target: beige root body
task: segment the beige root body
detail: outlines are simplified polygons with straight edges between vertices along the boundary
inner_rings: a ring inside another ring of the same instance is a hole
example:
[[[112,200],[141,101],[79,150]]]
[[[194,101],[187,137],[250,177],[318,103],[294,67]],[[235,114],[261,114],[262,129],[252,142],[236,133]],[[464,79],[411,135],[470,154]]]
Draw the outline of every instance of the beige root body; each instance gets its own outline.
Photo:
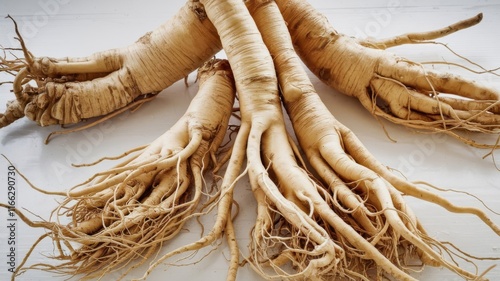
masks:
[[[410,275],[404,272],[405,265],[409,258],[419,255],[424,263],[446,267],[467,279],[480,278],[474,274],[461,269],[452,262],[445,259],[434,247],[444,247],[428,237],[412,211],[406,205],[401,195],[408,193],[420,199],[434,201],[435,195],[408,182],[393,180],[388,171],[381,171],[382,167],[366,150],[351,132],[336,120],[317,95],[293,49],[293,46],[278,8],[273,1],[253,1],[250,9],[274,60],[280,83],[284,104],[291,119],[297,138],[313,169],[311,172],[320,176],[325,187],[318,185],[311,187],[296,182],[289,188],[287,183],[281,183],[281,192],[289,198],[297,198],[291,202],[303,208],[309,216],[318,217],[330,239],[339,243],[345,256],[338,266],[327,268],[316,267],[314,276],[318,279],[327,279],[336,276],[349,276],[355,279],[361,271],[366,277],[371,269],[381,268],[388,274],[399,280],[415,280]],[[279,252],[280,244],[286,244],[284,252],[304,245],[289,237],[279,238],[280,229],[274,231],[268,222],[266,231],[260,231],[256,235],[268,236],[268,233],[275,233],[274,237],[259,237],[256,250],[262,258],[258,262],[268,265],[266,252]],[[288,256],[295,268],[315,266],[299,254]],[[500,229],[480,211],[467,208],[457,208],[464,212],[478,214],[498,235]],[[293,220],[286,227],[297,227]],[[268,213],[259,220],[264,221]],[[299,278],[312,278],[307,275]],[[434,202],[446,206],[442,202]]]
[[[177,235],[186,221],[199,209],[204,191],[203,173],[210,167],[219,164],[214,162],[215,155],[224,138],[234,100],[235,88],[228,61],[212,60],[199,69],[199,77],[200,89],[182,118],[169,130],[149,145],[138,155],[111,170],[102,172],[87,185],[76,187],[61,195],[67,196],[53,213],[56,222],[39,223],[39,225],[50,230],[49,236],[59,244],[76,243],[81,248],[71,249],[69,256],[62,252],[56,258],[66,261],[52,270],[68,274],[82,274],[89,278],[101,277],[110,272],[127,267],[124,274],[141,264],[158,250],[160,246]],[[48,265],[36,265],[24,268],[25,259],[18,269],[18,274],[29,268],[39,268],[51,270]],[[70,217],[70,223],[64,223],[59,219],[66,216]]]
[[[309,240],[314,249],[306,249],[306,255],[311,257],[313,266],[307,266],[302,270],[306,276],[313,277],[317,272],[316,268],[328,268],[335,267],[342,253],[314,219],[306,215],[304,210],[289,201],[279,185],[291,186],[295,184],[299,186],[304,185],[315,188],[308,176],[296,163],[293,150],[288,144],[289,140],[285,127],[274,66],[270,55],[249,13],[243,3],[237,0],[224,2],[216,1],[202,1],[208,15],[221,36],[221,41],[233,71],[238,94],[241,113],[241,126],[234,144],[232,155],[221,186],[221,198],[219,202],[217,221],[209,234],[197,241],[166,254],[160,261],[187,251],[193,251],[209,245],[219,237],[226,228],[231,217],[232,191],[245,155],[247,160],[247,172],[255,197],[265,197],[268,203],[272,206],[297,228],[299,232],[304,234],[304,239]],[[238,251],[231,251],[230,268],[238,265],[239,257],[234,255]],[[227,280],[236,280],[236,271],[229,271]]]
[[[396,57],[375,48],[407,43],[403,37],[361,43],[336,33],[320,15],[303,1],[267,0],[239,1],[200,0],[190,3],[196,12],[194,19],[200,30],[208,29],[210,36],[199,39],[208,45],[204,56],[223,47],[232,70],[230,75],[226,62],[210,61],[216,70],[200,77],[200,91],[185,114],[171,129],[132,158],[114,168],[97,174],[82,186],[57,194],[67,197],[53,213],[54,218],[70,216],[69,225],[58,221],[33,223],[24,217],[30,226],[49,228],[49,233],[39,238],[51,237],[59,247],[66,242],[80,244],[80,249],[70,249],[71,255],[59,254],[68,261],[59,266],[37,265],[19,269],[38,268],[99,278],[111,270],[121,270],[125,274],[158,251],[161,244],[175,236],[188,218],[199,215],[194,213],[202,199],[203,171],[214,165],[215,154],[222,141],[232,109],[234,90],[238,92],[241,122],[219,190],[208,202],[217,210],[216,220],[210,231],[199,239],[155,258],[142,278],[171,257],[210,246],[225,234],[230,248],[227,279],[235,280],[240,261],[240,253],[232,220],[233,192],[238,180],[247,175],[257,204],[257,218],[251,233],[250,256],[245,259],[263,278],[282,280],[329,280],[340,278],[359,280],[382,279],[389,276],[398,280],[415,280],[409,271],[410,259],[419,258],[423,264],[444,267],[466,279],[483,281],[483,276],[465,269],[445,258],[448,248],[428,235],[402,196],[408,195],[437,204],[452,212],[473,214],[500,236],[500,228],[480,209],[459,206],[394,175],[371,155],[351,131],[336,120],[320,100],[306,74],[292,44],[296,45],[304,60],[318,76],[338,89],[357,98],[376,114],[389,118],[409,120],[410,126],[431,125],[436,131],[456,127],[490,133],[495,131],[499,123],[496,92],[453,76],[424,71],[421,66]],[[71,82],[49,82],[67,85],[82,83],[91,78],[99,81],[114,73],[127,72],[134,85],[115,81],[125,88],[136,88],[137,92],[152,91],[169,83],[157,84],[153,81],[158,73],[175,77],[165,65],[157,64],[149,69],[154,50],[143,63],[148,69],[135,72],[122,68],[125,62],[107,64],[106,51],[91,60],[81,59],[38,61],[41,75],[60,77],[64,71],[72,72]],[[164,45],[162,32],[147,35],[126,50],[132,54],[154,42],[158,48]],[[290,117],[300,147],[294,144],[285,127],[282,103]],[[440,98],[437,92],[452,92],[461,88],[456,94],[469,99],[461,101],[453,97]],[[197,56],[193,61],[178,63],[176,70],[187,64],[186,72],[203,59]],[[445,34],[439,32],[420,36],[413,34],[408,38],[428,38]],[[202,36],[186,29],[182,36]],[[393,112],[383,112],[379,105],[387,105]],[[15,92],[18,97],[30,89]],[[38,120],[47,120],[43,112]]]
[[[309,69],[323,81],[344,94],[358,98],[364,107],[376,116],[380,116],[393,122],[413,128],[447,133],[470,145],[481,147],[492,147],[496,145],[477,143],[469,137],[457,134],[455,128],[478,132],[499,134],[500,130],[500,92],[450,73],[441,73],[426,68],[422,65],[397,56],[383,49],[409,43],[424,43],[478,23],[482,19],[480,15],[435,32],[413,33],[382,40],[373,40],[363,41],[338,33],[323,16],[304,0],[276,0],[287,25],[297,52]]]
[[[211,23],[202,12],[197,2],[188,1],[175,16],[153,31],[148,33],[130,46],[97,53],[86,58],[65,58],[61,59],[35,58],[25,49],[25,57],[23,61],[11,62],[12,66],[6,68],[12,72],[18,72],[14,82],[13,89],[17,99],[10,103],[5,113],[0,116],[0,127],[4,127],[18,119],[25,116],[43,126],[55,124],[73,124],[89,118],[103,116],[119,110],[152,94],[156,93],[185,77],[213,56],[221,49],[217,34]],[[171,38],[182,38],[182,44],[177,41]],[[27,84],[33,80],[37,85]]]

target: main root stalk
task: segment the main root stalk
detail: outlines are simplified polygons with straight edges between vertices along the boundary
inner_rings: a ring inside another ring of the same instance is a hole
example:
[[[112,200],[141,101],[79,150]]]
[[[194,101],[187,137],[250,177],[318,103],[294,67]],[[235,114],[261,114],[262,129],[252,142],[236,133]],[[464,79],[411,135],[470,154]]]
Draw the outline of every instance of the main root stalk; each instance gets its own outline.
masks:
[[[260,213],[254,236],[256,243],[252,250],[257,269],[267,265],[279,274],[275,276],[267,275],[265,277],[300,279],[311,278],[303,268],[314,268],[314,279],[325,280],[341,277],[360,278],[353,272],[361,273],[369,279],[369,273],[381,268],[388,275],[400,280],[416,280],[406,272],[415,258],[420,258],[424,264],[445,267],[467,279],[480,280],[481,276],[465,270],[443,256],[449,250],[443,245],[428,237],[415,215],[406,204],[401,194],[408,194],[446,207],[452,204],[443,198],[402,180],[396,180],[385,167],[379,164],[347,128],[338,122],[320,100],[294,51],[291,38],[287,35],[285,23],[275,2],[263,0],[249,3],[250,10],[274,59],[285,107],[290,117],[297,138],[312,167],[311,173],[318,175],[322,183],[312,185],[291,180],[293,176],[286,173],[293,167],[288,167],[285,160],[270,165],[280,167],[284,171],[274,171],[280,180],[281,192],[287,202],[305,211],[297,220],[283,220],[287,217],[273,200],[277,195],[268,195],[260,200]],[[309,243],[314,240],[313,235],[299,235],[300,219],[313,218],[319,223],[327,238],[335,242],[344,254],[336,266],[327,267],[316,264],[304,256],[304,252],[314,249]],[[479,209],[454,207],[457,212],[476,214],[498,234],[498,227]],[[288,275],[280,266],[285,257],[298,273]],[[268,253],[284,253],[274,257]],[[266,202],[271,210],[265,210]]]
[[[246,7],[238,0],[222,2],[207,0],[202,1],[208,16],[220,34],[222,44],[232,67],[238,92],[241,116],[241,125],[221,187],[221,195],[219,203],[217,220],[210,233],[193,243],[179,248],[165,255],[161,260],[189,251],[194,251],[207,246],[220,237],[223,231],[230,231],[231,208],[233,188],[245,156],[247,161],[247,167],[244,173],[247,173],[256,198],[266,198],[264,203],[259,201],[260,205],[268,203],[288,221],[293,222],[299,232],[310,244],[312,248],[306,251],[298,250],[311,260],[310,265],[300,269],[305,276],[313,278],[318,272],[318,268],[325,270],[336,266],[343,253],[328,236],[315,219],[307,216],[304,209],[290,202],[287,194],[282,194],[281,184],[289,186],[295,184],[299,187],[303,185],[314,188],[314,184],[297,163],[286,131],[279,95],[275,69],[270,55]],[[235,280],[237,272],[229,271],[227,280]],[[232,258],[230,268],[238,261]],[[287,260],[289,256],[285,253],[282,257]],[[265,210],[267,205],[259,208]]]
[[[55,221],[42,224],[50,232],[46,235],[57,243],[60,249],[59,256],[53,257],[66,262],[54,267],[42,264],[24,267],[24,261],[15,274],[35,268],[67,274],[82,275],[86,278],[97,278],[115,270],[123,270],[123,275],[145,262],[147,258],[155,254],[165,242],[176,236],[186,221],[195,215],[201,204],[204,191],[203,173],[210,167],[219,164],[213,162],[215,155],[225,136],[230,116],[235,92],[234,83],[228,62],[213,59],[198,70],[200,89],[184,116],[169,130],[149,145],[138,155],[123,165],[102,173],[87,185],[74,188],[66,193],[66,197],[52,215]],[[63,245],[69,247],[69,243],[80,246],[75,249],[71,246],[69,255],[62,251]],[[69,222],[65,222],[64,217],[69,217]]]
[[[9,113],[2,116],[4,125],[24,114],[43,125],[72,123],[118,110],[145,93],[159,91],[175,81],[162,81],[166,77],[179,79],[222,46],[229,61],[211,60],[199,71],[200,90],[185,114],[172,128],[134,156],[116,167],[96,174],[84,183],[58,195],[66,196],[47,222],[33,222],[18,211],[19,216],[31,226],[49,230],[35,244],[48,237],[54,240],[63,263],[56,266],[41,264],[26,266],[26,258],[15,274],[34,268],[93,278],[118,270],[125,274],[158,252],[163,243],[175,237],[189,218],[196,216],[205,195],[203,174],[210,167],[219,168],[215,155],[226,133],[236,90],[241,114],[241,124],[232,148],[221,184],[215,195],[204,202],[217,209],[217,217],[210,231],[198,240],[154,258],[141,280],[169,258],[209,246],[225,234],[230,248],[228,280],[235,280],[240,259],[232,215],[234,187],[241,178],[247,175],[257,204],[257,218],[251,232],[250,254],[246,259],[259,275],[267,279],[286,280],[331,280],[336,279],[371,280],[389,277],[399,280],[415,280],[411,273],[415,260],[424,265],[444,267],[467,280],[484,280],[484,276],[464,269],[445,255],[452,252],[449,246],[430,237],[402,196],[407,195],[439,205],[451,212],[473,214],[500,236],[500,228],[481,209],[459,206],[421,187],[395,176],[372,156],[351,131],[335,119],[319,98],[304,69],[294,47],[305,62],[321,79],[343,92],[359,99],[374,114],[414,128],[423,128],[449,133],[472,145],[491,148],[495,145],[479,144],[454,133],[455,128],[490,133],[499,133],[500,115],[499,96],[497,92],[457,76],[429,71],[421,65],[388,54],[379,48],[436,38],[475,24],[480,18],[472,19],[437,32],[414,34],[377,41],[359,41],[339,34],[311,7],[301,0],[227,0],[190,1],[167,25],[182,25],[182,32],[172,28],[172,35],[188,38],[190,43],[165,42],[164,31],[153,31],[128,48],[108,51],[84,59],[34,59],[21,41],[26,59],[20,64],[4,60],[17,75],[13,84],[17,99],[8,106]],[[117,86],[109,95],[119,103],[102,108],[86,109],[75,102],[79,99],[89,99],[88,107],[102,96],[89,95],[102,85]],[[286,129],[282,103],[289,116],[299,145],[294,144]],[[128,53],[147,53],[139,68],[131,68]],[[184,49],[187,45],[191,47],[208,46],[206,51],[185,50],[176,56],[166,46]],[[182,57],[176,65],[168,66],[171,56]],[[158,64],[154,49],[165,49]],[[458,251],[459,258],[469,259],[466,253]],[[102,63],[111,57],[118,57],[109,64]],[[37,88],[28,85],[31,80],[37,81]],[[61,89],[77,89],[74,93]]]
[[[481,21],[482,15],[477,16],[436,31],[406,34],[392,38],[377,40],[359,40],[337,32],[323,16],[304,0],[276,0],[285,20],[297,52],[309,69],[324,82],[344,94],[358,98],[363,106],[375,116],[379,116],[395,123],[419,130],[446,133],[469,145],[482,148],[496,148],[495,140],[491,144],[475,142],[473,137],[458,132],[463,130],[498,135],[500,131],[500,93],[496,90],[457,75],[439,72],[426,68],[421,64],[394,55],[383,49],[398,45],[413,43],[424,43],[471,26]]]
[[[0,62],[1,70],[16,76],[12,88],[17,99],[9,103],[5,113],[0,115],[0,128],[8,125],[16,120],[25,116],[42,126],[57,124],[73,124],[89,118],[105,116],[121,109],[135,102],[139,102],[150,94],[158,93],[175,82],[185,77],[217,53],[221,48],[216,31],[197,1],[188,1],[177,14],[155,30],[146,34],[133,44],[127,47],[100,52],[84,58],[64,58],[58,59],[43,57],[34,57],[28,50],[15,24],[16,31],[23,50],[24,58],[10,60],[5,58]]]

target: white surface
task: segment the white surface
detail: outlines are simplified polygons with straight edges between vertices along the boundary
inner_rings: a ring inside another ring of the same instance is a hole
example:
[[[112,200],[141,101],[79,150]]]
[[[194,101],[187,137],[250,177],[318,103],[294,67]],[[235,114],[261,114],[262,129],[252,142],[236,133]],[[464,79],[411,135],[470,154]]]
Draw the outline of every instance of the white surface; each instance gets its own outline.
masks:
[[[178,83],[163,92],[154,102],[146,105],[133,114],[128,113],[90,131],[57,137],[48,145],[43,144],[45,137],[58,127],[40,128],[26,118],[0,130],[0,152],[8,156],[37,186],[50,190],[65,190],[113,163],[106,163],[97,167],[76,169],[69,166],[73,162],[90,162],[106,155],[116,155],[130,148],[150,142],[170,127],[182,114],[196,91],[196,84],[186,89],[182,83]],[[17,19],[29,49],[37,56],[85,56],[100,50],[128,45],[175,13],[184,1],[139,1],[1,0],[0,43],[5,46],[15,46],[12,22],[3,18],[7,13]],[[480,159],[487,152],[468,147],[448,137],[418,134],[402,127],[383,122],[390,135],[397,143],[390,142],[379,123],[354,100],[334,92],[311,76],[324,101],[338,119],[353,130],[376,157],[388,166],[402,170],[410,180],[423,180],[439,186],[472,192],[496,210],[500,211],[500,172],[496,170],[490,158]],[[483,11],[485,20],[479,25],[441,40],[463,55],[488,68],[500,67],[498,28],[500,24],[500,2],[492,0],[473,1],[409,1],[399,0],[357,1],[316,1],[311,4],[321,9],[339,31],[358,36],[385,37],[411,31],[421,31],[441,27]],[[500,239],[477,219],[468,215],[451,214],[438,207],[408,198],[412,207],[431,235],[441,240],[451,240],[462,249],[475,255],[500,257]],[[148,280],[219,280],[225,278],[227,249],[222,246],[199,263],[185,267],[158,267]],[[17,176],[17,206],[47,218],[56,204],[55,199],[35,192]],[[249,228],[253,223],[254,206],[248,184],[243,180],[237,190],[236,197],[242,207],[242,213],[235,222],[241,247],[244,252],[248,243]],[[397,53],[417,61],[442,59],[460,62],[442,47],[424,45],[392,49]],[[19,221],[17,225],[18,262],[43,230],[31,229]],[[7,280],[6,253],[7,224],[6,209],[0,211],[0,280]],[[423,273],[415,276],[422,280],[462,280],[446,270],[426,268]],[[53,247],[48,241],[36,249],[29,263],[48,261],[44,256],[53,253]],[[7,161],[0,159],[0,202],[6,202]],[[473,198],[453,193],[442,194],[459,205],[482,206]],[[17,280],[65,280],[51,274],[30,271]],[[169,249],[197,239],[196,231],[186,232],[164,248]],[[0,87],[0,110],[4,111],[6,100],[13,98],[7,85]],[[238,280],[256,280],[256,276],[248,266],[240,268]],[[470,76],[475,79],[500,88],[500,78],[492,76]],[[500,266],[488,273],[491,280],[500,280]],[[477,263],[483,271],[495,262],[483,261]],[[115,280],[118,274],[111,274],[103,280]],[[204,255],[200,253],[188,262],[197,261]],[[494,221],[500,225],[500,217],[490,214]],[[141,275],[142,269],[131,273],[136,277]],[[388,9],[395,3],[398,9]],[[455,72],[463,72],[456,69],[448,69]]]

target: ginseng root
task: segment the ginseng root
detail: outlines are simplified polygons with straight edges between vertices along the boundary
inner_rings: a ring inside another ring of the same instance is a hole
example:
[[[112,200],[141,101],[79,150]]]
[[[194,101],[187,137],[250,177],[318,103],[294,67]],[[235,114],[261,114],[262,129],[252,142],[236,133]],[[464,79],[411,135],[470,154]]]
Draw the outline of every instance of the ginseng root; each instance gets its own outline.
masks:
[[[428,69],[420,64],[395,55],[383,49],[394,46],[411,43],[424,43],[434,39],[471,26],[480,22],[482,18],[481,14],[437,31],[418,33],[412,33],[381,40],[359,40],[337,32],[330,24],[326,18],[304,0],[276,0],[288,26],[296,51],[310,70],[324,82],[340,92],[358,98],[363,106],[375,116],[379,116],[398,124],[421,130],[428,130],[447,133],[470,145],[485,148],[493,148],[495,144],[476,143],[471,137],[456,133],[460,130],[465,130],[497,135],[500,131],[500,93],[496,90],[451,73],[443,73]]]
[[[81,246],[66,254],[61,249],[60,256],[53,257],[66,261],[56,267],[40,264],[25,267],[23,263],[18,269],[17,275],[27,269],[36,268],[72,275],[82,274],[86,278],[95,278],[104,276],[108,272],[126,268],[124,274],[146,261],[147,257],[154,255],[165,242],[175,237],[185,223],[198,209],[203,194],[208,192],[204,190],[203,173],[209,168],[218,164],[215,155],[225,136],[235,95],[234,81],[227,61],[213,59],[205,64],[198,72],[200,88],[184,116],[169,130],[149,145],[139,154],[123,164],[94,176],[90,184],[76,187],[65,193],[66,197],[53,213],[56,221],[42,224],[50,231],[48,235],[59,245],[77,244]],[[64,217],[70,217],[70,223],[62,222]]]
[[[405,271],[417,256],[425,264],[447,268],[466,279],[481,280],[479,275],[460,268],[453,260],[447,260],[443,254],[450,251],[445,246],[427,235],[423,227],[403,199],[402,194],[410,195],[420,199],[438,204],[453,212],[471,213],[477,216],[500,236],[500,228],[491,221],[485,213],[478,209],[458,207],[428,191],[394,176],[369,153],[351,131],[336,120],[317,95],[303,68],[300,60],[294,51],[291,39],[286,31],[286,25],[274,0],[249,1],[248,6],[274,60],[284,104],[300,145],[309,161],[312,173],[321,177],[321,183],[311,184],[294,182],[293,186],[289,184],[291,176],[279,177],[280,171],[274,171],[280,181],[280,192],[285,196],[287,203],[305,211],[299,217],[289,221],[279,207],[269,203],[273,197],[266,194],[258,197],[259,206],[257,223],[253,233],[254,241],[251,248],[253,264],[266,278],[312,280],[329,280],[342,277],[370,280],[370,272],[378,272],[382,275],[388,275],[399,280],[416,280]],[[318,222],[323,234],[340,248],[341,260],[334,266],[316,263],[315,259],[306,254],[313,254],[323,258],[317,251],[320,246],[313,246],[314,236],[300,232],[301,222],[313,218]],[[275,165],[288,172],[287,164],[276,161],[270,164],[270,170]],[[292,274],[284,269],[283,265],[290,265],[298,271]],[[271,268],[275,275],[266,272],[266,268]]]
[[[157,267],[172,257],[209,247],[225,234],[230,248],[227,280],[235,280],[240,261],[239,246],[236,240],[232,214],[234,189],[241,178],[247,175],[257,204],[257,218],[251,233],[250,255],[245,259],[263,278],[281,280],[369,280],[389,278],[401,280],[416,280],[411,274],[413,258],[422,264],[443,267],[468,280],[482,280],[487,277],[462,267],[453,260],[455,254],[468,260],[470,256],[430,237],[402,196],[409,195],[441,206],[449,211],[475,215],[500,236],[500,228],[480,209],[458,206],[431,192],[394,175],[371,155],[350,130],[335,119],[319,98],[307,76],[294,49],[294,44],[306,63],[320,77],[340,90],[358,98],[378,115],[404,119],[413,127],[425,125],[434,130],[454,134],[450,127],[495,134],[498,124],[497,93],[455,77],[435,73],[375,48],[338,34],[312,8],[297,0],[226,0],[201,0],[195,4],[211,22],[217,41],[226,53],[233,77],[226,69],[200,81],[200,91],[184,116],[167,132],[136,156],[114,168],[96,175],[83,184],[59,195],[66,197],[53,214],[57,221],[33,222],[20,214],[31,226],[48,228],[48,233],[40,238],[50,237],[54,240],[65,263],[57,266],[45,265],[22,266],[20,270],[39,268],[88,277],[99,277],[112,270],[122,270],[126,275],[131,268],[144,262],[143,258],[157,253],[161,244],[175,235],[186,220],[193,216],[202,195],[202,172],[216,161],[212,155],[221,144],[232,110],[234,90],[237,90],[241,123],[232,147],[219,189],[208,201],[217,211],[216,220],[210,231],[198,240],[155,257],[141,279],[145,279]],[[295,144],[286,129],[282,104],[289,115],[299,146]],[[402,112],[383,111],[380,106],[394,101],[405,105]],[[462,104],[443,97],[444,93],[464,97],[466,107],[459,108]],[[69,224],[58,219],[69,215]],[[62,251],[63,246],[69,248],[70,256]],[[211,65],[228,65],[224,62],[212,62]],[[457,82],[463,88],[455,93]],[[78,244],[80,248],[72,249],[71,244]],[[393,92],[394,85],[402,88]],[[387,40],[378,43],[390,45]]]
[[[28,50],[15,24],[18,36],[24,55],[23,59],[4,59],[0,62],[2,71],[15,75],[13,90],[16,100],[9,102],[5,113],[0,115],[0,129],[25,116],[42,126],[57,124],[65,125],[77,123],[85,119],[107,115],[142,100],[152,94],[158,93],[175,82],[185,77],[217,53],[221,48],[216,31],[197,1],[188,1],[173,17],[153,31],[146,34],[133,44],[127,47],[100,52],[84,58],[66,58],[58,59],[43,57],[34,57]]]
[[[305,210],[290,202],[281,191],[291,189],[295,186],[313,189],[315,185],[304,170],[300,168],[296,161],[293,148],[285,128],[275,69],[270,55],[257,28],[243,2],[236,0],[226,1],[202,0],[206,12],[221,36],[221,41],[233,71],[240,105],[241,125],[234,143],[231,158],[222,182],[216,222],[209,234],[194,243],[179,248],[164,255],[153,267],[166,259],[179,254],[200,249],[209,245],[221,236],[230,227],[232,196],[234,185],[238,178],[246,155],[247,166],[243,174],[247,174],[256,198],[265,200],[266,205],[258,209],[274,208],[296,227],[313,249],[306,251],[298,250],[311,259],[314,265],[303,269],[307,276],[314,277],[316,268],[329,268],[336,267],[343,253],[328,236],[315,219],[308,216]],[[234,254],[230,258],[230,268],[238,267],[239,257]],[[226,279],[236,280],[236,271],[230,270]],[[239,245],[232,245],[233,250]],[[236,249],[231,253],[239,253]]]

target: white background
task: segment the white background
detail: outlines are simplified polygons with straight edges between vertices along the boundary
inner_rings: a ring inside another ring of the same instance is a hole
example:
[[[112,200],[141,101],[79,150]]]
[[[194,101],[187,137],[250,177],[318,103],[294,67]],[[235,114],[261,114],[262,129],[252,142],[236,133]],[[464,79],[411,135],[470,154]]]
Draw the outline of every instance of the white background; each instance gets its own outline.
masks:
[[[197,89],[191,74],[189,89],[179,82],[167,89],[157,98],[134,113],[126,113],[103,126],[53,139],[48,146],[43,143],[47,135],[58,127],[41,128],[24,118],[0,130],[0,153],[5,154],[36,186],[49,190],[64,190],[113,164],[108,162],[95,167],[75,169],[69,165],[74,162],[90,162],[106,155],[116,155],[133,147],[149,143],[165,131],[181,116]],[[0,44],[6,47],[15,46],[13,26],[10,20],[2,19],[8,13],[17,20],[29,49],[35,56],[85,56],[97,51],[128,45],[169,18],[183,5],[183,1],[120,1],[32,0],[28,1],[0,0]],[[500,172],[496,170],[491,158],[481,159],[488,152],[468,147],[450,137],[422,134],[382,121],[394,143],[386,136],[380,122],[375,119],[354,99],[346,97],[330,89],[311,75],[312,80],[325,103],[336,117],[354,131],[372,153],[387,166],[401,170],[409,179],[426,181],[441,187],[467,191],[476,195],[495,210],[500,211]],[[366,1],[316,1],[310,2],[323,12],[339,31],[355,36],[385,37],[411,31],[423,31],[442,27],[480,12],[484,12],[484,20],[480,25],[441,39],[460,54],[488,68],[500,67],[499,45],[500,1],[489,0],[475,1],[422,1],[388,0]],[[467,215],[451,214],[439,207],[409,198],[409,203],[432,236],[440,240],[451,240],[462,249],[474,255],[500,257],[500,239],[477,218]],[[178,267],[164,266],[157,268],[147,280],[223,280],[227,267],[227,251],[223,241],[221,246],[210,255],[195,265]],[[36,193],[18,176],[17,181],[17,206],[46,219],[56,204],[56,198]],[[245,253],[254,212],[253,199],[247,182],[243,179],[236,191],[236,198],[242,207],[241,214],[235,222],[241,249]],[[393,48],[391,51],[416,61],[445,60],[463,63],[442,47],[425,45]],[[43,230],[30,228],[18,221],[17,238],[19,260]],[[415,276],[422,280],[462,280],[446,270],[426,268],[424,272]],[[29,263],[52,262],[43,256],[53,254],[53,245],[48,241],[37,248]],[[199,234],[193,227],[164,248],[168,250],[195,240]],[[500,87],[500,78],[490,75],[476,76],[448,66],[446,70],[460,73],[493,86]],[[443,193],[445,197],[459,205],[481,206],[476,199],[454,193]],[[49,273],[30,271],[17,280],[66,280]],[[0,158],[0,202],[6,202],[6,177],[8,163]],[[7,280],[6,254],[9,246],[4,242],[0,242],[0,280]],[[4,110],[6,101],[13,98],[9,85],[0,86],[0,111]],[[0,210],[0,241],[7,237],[6,210]],[[256,276],[248,266],[239,271],[238,280],[256,280]],[[500,267],[489,272],[490,280],[500,280]],[[495,262],[483,261],[477,263],[483,271]],[[119,274],[111,274],[103,280],[115,280]],[[196,262],[202,257],[201,253],[186,262]],[[135,277],[142,275],[143,267],[131,274]],[[500,217],[490,213],[495,223],[500,224]],[[212,214],[206,219],[208,228],[213,218]],[[399,6],[395,11],[387,9],[392,4]]]

